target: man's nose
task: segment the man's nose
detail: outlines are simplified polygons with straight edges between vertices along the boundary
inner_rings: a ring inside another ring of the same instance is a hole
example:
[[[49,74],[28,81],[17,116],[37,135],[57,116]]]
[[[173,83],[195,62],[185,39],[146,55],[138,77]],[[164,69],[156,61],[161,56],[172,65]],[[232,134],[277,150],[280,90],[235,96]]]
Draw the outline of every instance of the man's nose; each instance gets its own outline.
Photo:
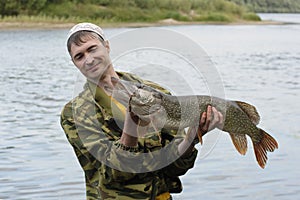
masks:
[[[90,54],[88,55],[87,55],[84,63],[85,65],[89,65],[93,64],[93,60],[94,60],[92,56]]]

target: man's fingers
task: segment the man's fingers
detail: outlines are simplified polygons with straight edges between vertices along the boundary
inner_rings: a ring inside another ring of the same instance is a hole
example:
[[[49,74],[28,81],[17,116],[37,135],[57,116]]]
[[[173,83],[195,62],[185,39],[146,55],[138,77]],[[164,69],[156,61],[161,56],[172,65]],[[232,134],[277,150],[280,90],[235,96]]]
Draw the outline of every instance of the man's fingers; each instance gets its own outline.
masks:
[[[202,128],[203,131],[206,132],[209,130],[209,127],[212,120],[212,107],[210,105],[207,107],[207,111],[206,120],[204,126]]]
[[[210,122],[211,121],[213,116],[212,113],[212,106],[208,105],[207,110],[207,117],[206,122],[209,121]]]
[[[215,123],[219,121],[219,114],[216,108],[214,107],[212,107],[213,117],[212,123],[213,122]]]
[[[204,112],[203,113],[200,120],[200,125],[201,127],[204,126],[205,122],[206,122],[207,114],[208,113]]]
[[[207,107],[207,111],[202,113],[201,118],[199,124],[199,129],[198,129],[203,135],[207,132],[217,127],[217,128],[221,129],[223,127],[224,119],[224,118],[221,112],[220,112],[215,108],[210,105]]]
[[[139,122],[139,117],[132,112],[127,113],[129,114],[131,120],[137,125]]]
[[[214,107],[212,107],[212,110],[214,118],[213,119],[210,125],[210,130],[215,128],[217,127],[221,129],[222,127],[224,118],[221,112],[220,112]]]

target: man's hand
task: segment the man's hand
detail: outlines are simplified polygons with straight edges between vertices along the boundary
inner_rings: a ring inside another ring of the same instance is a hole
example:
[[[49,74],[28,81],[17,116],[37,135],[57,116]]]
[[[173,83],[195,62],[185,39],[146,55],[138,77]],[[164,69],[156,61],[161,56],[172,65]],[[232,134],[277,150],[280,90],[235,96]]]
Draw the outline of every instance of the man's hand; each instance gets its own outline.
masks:
[[[215,128],[219,128],[220,129],[222,128],[224,119],[222,113],[216,110],[216,108],[209,105],[207,108],[206,112],[203,112],[200,119],[199,125],[194,127],[190,127],[184,140],[179,144],[178,149],[179,153],[184,156],[188,156],[193,152],[194,146],[195,143],[193,141],[198,138],[200,143],[202,144],[202,136],[206,134],[209,131]]]
[[[206,134],[209,131],[215,128],[217,128],[221,129],[223,124],[223,120],[224,120],[222,113],[218,111],[217,110],[216,108],[209,105],[207,108],[207,111],[202,114],[199,125],[198,130],[199,131],[201,132],[202,136]]]
[[[186,138],[188,141],[192,141],[198,137],[200,143],[202,143],[202,136],[204,135],[211,130],[215,128],[217,128],[221,129],[223,125],[224,118],[221,112],[219,112],[216,108],[209,105],[207,108],[206,112],[203,112],[200,119],[199,125],[195,127],[190,127],[188,132]]]
[[[128,108],[127,110],[124,123],[123,132],[121,137],[120,140],[121,143],[126,146],[137,146],[138,142],[138,137],[145,135],[146,132],[148,128],[147,123],[144,122],[140,120],[138,116],[134,115],[134,113],[128,111]]]

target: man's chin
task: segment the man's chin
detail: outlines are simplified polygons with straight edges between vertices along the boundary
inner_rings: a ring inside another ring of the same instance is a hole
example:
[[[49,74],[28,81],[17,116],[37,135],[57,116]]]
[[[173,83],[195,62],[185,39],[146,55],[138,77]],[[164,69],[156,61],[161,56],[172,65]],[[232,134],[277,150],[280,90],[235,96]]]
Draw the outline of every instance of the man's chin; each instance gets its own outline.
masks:
[[[88,79],[92,79],[91,80],[99,82],[100,81],[104,78],[106,73],[107,73],[108,67],[102,68],[99,67],[97,70],[93,71],[87,71],[85,75]]]
[[[101,75],[99,74],[85,74],[85,77],[89,80],[96,83],[100,81]]]

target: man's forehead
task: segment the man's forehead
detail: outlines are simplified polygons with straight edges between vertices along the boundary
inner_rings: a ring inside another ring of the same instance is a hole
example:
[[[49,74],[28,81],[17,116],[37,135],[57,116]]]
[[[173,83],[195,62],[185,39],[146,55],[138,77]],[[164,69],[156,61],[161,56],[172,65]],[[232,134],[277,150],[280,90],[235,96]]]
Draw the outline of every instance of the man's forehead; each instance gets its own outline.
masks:
[[[98,39],[90,37],[89,39],[84,40],[79,43],[71,43],[71,53],[73,54],[80,53],[78,52],[83,51],[87,49],[91,46],[95,45],[99,45],[101,43]]]
[[[86,40],[81,40],[80,42],[76,43],[75,42],[71,43],[71,50],[77,49],[81,49],[88,48],[88,47],[96,44],[100,44],[101,43],[98,39],[90,37],[88,38],[84,39]]]

